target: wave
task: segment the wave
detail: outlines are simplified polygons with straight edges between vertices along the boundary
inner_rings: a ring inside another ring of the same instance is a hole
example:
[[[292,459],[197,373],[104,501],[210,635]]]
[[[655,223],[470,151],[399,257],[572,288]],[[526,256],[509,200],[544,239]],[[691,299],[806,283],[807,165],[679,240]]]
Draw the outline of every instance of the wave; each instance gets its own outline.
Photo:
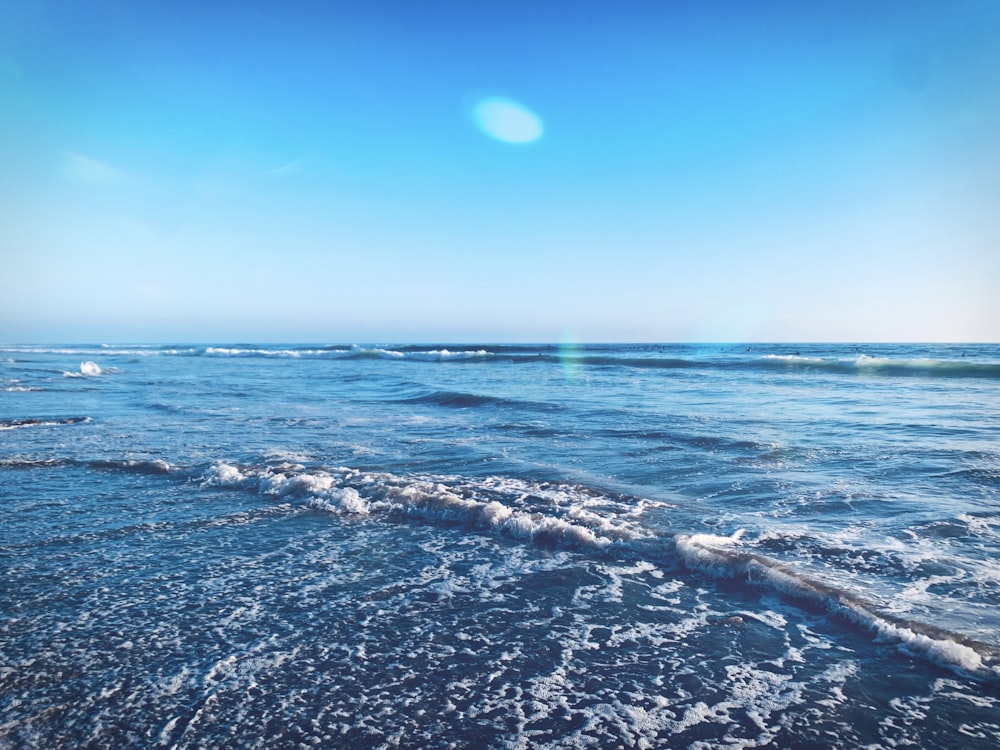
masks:
[[[657,532],[643,520],[651,510],[672,507],[665,503],[612,493],[583,485],[533,481],[508,477],[465,478],[452,476],[400,475],[341,467],[312,467],[287,462],[270,465],[247,465],[218,461],[202,469],[184,469],[156,459],[107,459],[89,460],[13,458],[0,460],[0,468],[41,468],[70,465],[148,475],[165,475],[206,488],[235,490],[300,503],[310,509],[347,518],[380,518],[397,521],[413,520],[457,526],[522,542],[568,549],[584,554],[626,561],[645,561],[664,568],[683,568],[712,577],[739,580],[771,590],[794,601],[815,605],[916,656],[978,679],[1000,683],[1000,648],[951,630],[893,614],[858,593],[797,570],[793,566],[744,548],[741,530],[730,536]]]
[[[62,376],[72,378],[83,378],[97,377],[108,374],[121,372],[116,368],[112,367],[103,368],[94,361],[85,361],[80,363],[79,371],[75,372],[64,371]]]
[[[197,352],[206,356],[225,357],[264,357],[281,358],[324,357],[338,358],[338,356],[350,354],[350,350],[340,349],[296,349],[292,348],[274,349],[255,347],[208,347]]]
[[[223,357],[234,357],[343,359],[349,360],[364,359],[408,360],[421,361],[449,361],[475,359],[481,359],[490,356],[490,352],[482,348],[471,350],[450,350],[446,348],[430,349],[405,347],[397,348],[366,347],[354,345],[349,347],[273,348],[252,346],[240,347],[206,347],[201,353],[206,356]]]
[[[756,553],[732,549],[732,545],[741,539],[742,530],[728,537],[705,534],[681,535],[675,539],[675,550],[689,568],[726,578],[741,578],[757,585],[763,585],[792,598],[817,604],[883,638],[894,641],[910,653],[927,658],[940,665],[993,681],[1000,681],[1000,648],[968,637],[956,632],[889,613],[873,602],[855,593],[803,574],[786,564]]]
[[[21,381],[18,379],[7,379],[2,382],[7,383],[0,388],[0,392],[35,392],[43,390],[37,387],[20,385]]]
[[[510,478],[491,477],[481,480],[466,481],[453,477],[406,477],[380,472],[364,472],[348,468],[308,470],[298,464],[273,467],[245,467],[221,462],[213,464],[199,479],[205,486],[235,488],[278,497],[300,496],[314,507],[339,514],[363,516],[380,515],[411,517],[437,521],[455,522],[481,529],[489,529],[514,538],[553,543],[606,552],[613,549],[632,556],[649,551],[649,543],[658,540],[635,519],[652,501],[625,503],[622,499],[580,486],[531,482]],[[597,507],[613,504],[622,514],[599,513]]]
[[[492,356],[486,349],[460,350],[453,351],[446,348],[435,349],[389,348],[391,349],[355,347],[349,351],[350,358],[362,359],[371,358],[397,360],[426,361],[454,361],[476,359],[482,359]]]
[[[752,371],[809,373],[814,372],[861,376],[1000,379],[1000,363],[959,359],[911,358],[878,357],[860,354],[849,357],[803,356],[799,354],[668,356],[659,353],[641,356],[632,356],[612,351],[596,354],[579,351],[569,353],[546,347],[542,347],[533,352],[492,352],[499,362],[524,363],[545,362],[589,368],[609,368],[616,367],[651,370]]]
[[[546,359],[576,366],[601,368],[616,367],[639,369],[724,371],[819,372],[844,375],[862,376],[1000,379],[1000,363],[968,361],[952,359],[874,357],[863,354],[848,358],[769,354],[765,356],[712,358],[644,357],[627,357],[608,355],[573,354],[569,355],[541,355]]]
[[[903,356],[873,356],[852,351],[848,347],[805,345],[793,353],[785,353],[776,345],[761,345],[759,350],[680,345],[584,345],[569,347],[552,344],[454,344],[361,345],[357,344],[292,345],[237,344],[199,345],[110,345],[105,344],[70,347],[2,346],[0,352],[14,354],[89,356],[79,372],[65,373],[71,377],[92,376],[101,372],[91,370],[95,358],[163,356],[237,358],[352,360],[372,359],[405,362],[488,362],[496,366],[541,363],[587,368],[623,368],[674,371],[752,371],[837,374],[859,376],[1000,379],[1000,364],[995,347],[973,347],[971,357],[961,356],[961,349],[931,348],[927,351],[935,356],[905,356],[921,348],[894,346],[893,353]]]
[[[888,613],[861,595],[804,574],[786,564],[759,554],[731,548],[741,539],[742,531],[730,537],[654,533],[641,519],[651,507],[663,507],[664,503],[613,495],[578,485],[554,485],[494,477],[481,480],[464,480],[453,477],[403,477],[386,473],[366,473],[351,469],[309,470],[298,464],[271,468],[242,467],[216,462],[200,479],[207,486],[236,488],[283,498],[298,496],[314,509],[349,516],[383,516],[458,524],[513,539],[562,547],[623,560],[645,560],[665,567],[682,563],[688,569],[718,577],[741,578],[755,585],[764,586],[794,600],[807,601],[895,643],[912,654],[983,679],[1000,682],[1000,648],[936,626]]]
[[[931,474],[930,476],[935,479],[942,479],[957,480],[966,483],[976,484],[993,488],[1000,488],[1000,468],[960,468],[949,471]]]
[[[451,408],[470,408],[490,406],[499,407],[527,409],[533,411],[548,411],[560,409],[559,405],[537,402],[533,402],[487,395],[448,391],[436,391],[423,395],[396,400],[396,403],[417,404],[428,404]]]
[[[69,459],[61,458],[35,458],[19,456],[0,458],[0,470],[34,469],[55,468],[72,464]]]
[[[175,472],[175,468],[165,461],[158,459],[99,459],[82,462],[87,466],[91,468],[137,474],[150,475],[167,475]]]
[[[625,560],[643,559],[664,566],[682,564],[689,569],[716,577],[739,578],[797,600],[820,605],[829,612],[897,644],[910,653],[982,679],[1000,682],[1000,649],[953,631],[891,614],[857,593],[809,576],[784,563],[759,554],[731,548],[741,539],[742,531],[728,538],[702,534],[670,536],[654,533],[640,521],[653,502],[611,497],[594,490],[573,486],[552,487],[507,479],[491,478],[473,482],[444,477],[401,477],[390,474],[364,473],[345,468],[330,471],[305,469],[299,465],[260,469],[217,462],[200,479],[207,486],[238,488],[276,497],[301,496],[312,508],[341,515],[356,516],[383,515],[457,524],[515,539],[569,548]]]
[[[91,357],[119,356],[138,357],[165,356],[181,356],[197,354],[202,350],[198,347],[179,347],[173,346],[133,344],[125,347],[103,344],[99,346],[87,345],[60,347],[28,346],[0,346],[0,352],[16,354],[80,356]]]
[[[852,358],[823,358],[794,355],[772,355],[755,360],[757,367],[775,370],[789,369],[796,370],[814,370],[845,374],[892,376],[901,377],[977,378],[1000,379],[1000,363],[965,361],[952,359],[874,357],[862,354]]]
[[[85,423],[90,421],[90,417],[85,416],[81,417],[72,417],[59,419],[31,418],[9,419],[0,419],[0,430],[7,430],[34,427],[42,427],[67,425]]]
[[[670,357],[626,357],[595,355],[568,354],[555,357],[560,363],[592,367],[624,367],[638,369],[663,369],[667,370],[701,368],[712,367],[710,362],[693,359]]]
[[[96,459],[84,460],[69,458],[37,458],[21,456],[16,456],[5,458],[0,458],[0,469],[22,469],[26,470],[65,467],[81,467],[107,471],[146,475],[177,475],[184,476],[182,470],[160,459]]]
[[[692,357],[686,358],[657,356],[639,357],[604,355],[573,354],[569,355],[540,355],[545,359],[575,366],[604,368],[619,367],[638,369],[725,371],[822,372],[834,374],[860,376],[1000,379],[1000,363],[969,361],[954,359],[872,357],[863,354],[848,358],[769,354],[761,356]]]

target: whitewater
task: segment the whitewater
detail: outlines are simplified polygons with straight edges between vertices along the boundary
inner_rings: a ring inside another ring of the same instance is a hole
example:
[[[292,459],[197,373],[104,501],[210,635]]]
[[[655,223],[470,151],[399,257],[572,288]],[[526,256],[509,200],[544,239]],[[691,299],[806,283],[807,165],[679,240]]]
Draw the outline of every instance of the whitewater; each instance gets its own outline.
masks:
[[[83,747],[643,748],[998,747],[1000,733],[1000,345],[653,344],[637,345],[337,344],[217,344],[0,345],[0,710],[0,748]]]

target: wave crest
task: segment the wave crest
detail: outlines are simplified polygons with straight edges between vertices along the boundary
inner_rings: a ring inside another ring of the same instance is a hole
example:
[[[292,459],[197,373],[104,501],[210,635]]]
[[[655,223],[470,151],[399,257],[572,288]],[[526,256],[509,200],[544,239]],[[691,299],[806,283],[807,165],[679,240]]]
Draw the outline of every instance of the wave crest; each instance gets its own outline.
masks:
[[[632,519],[612,519],[585,506],[609,500],[598,494],[569,499],[567,493],[540,486],[521,486],[511,481],[464,482],[453,478],[401,477],[386,473],[365,473],[350,469],[306,470],[300,465],[261,469],[242,467],[220,462],[212,465],[201,479],[206,486],[237,488],[278,497],[299,496],[315,508],[344,515],[402,517],[461,524],[482,530],[489,530],[510,538],[602,552],[613,550],[619,555],[636,557],[663,543]]]
[[[957,668],[975,676],[995,681],[1000,680],[1000,649],[955,632],[888,613],[877,604],[857,594],[808,576],[783,563],[755,553],[731,548],[743,533],[738,532],[730,538],[702,534],[678,536],[674,546],[687,567],[718,577],[742,578],[752,583],[768,587],[792,598],[817,604],[883,638],[896,642],[904,650],[950,668]]]
[[[642,520],[647,509],[666,505],[636,497],[617,496],[584,486],[530,481],[505,477],[467,478],[443,476],[405,476],[340,467],[320,468],[294,463],[249,466],[219,461],[198,473],[180,469],[157,459],[89,460],[19,459],[0,461],[0,468],[39,468],[63,465],[84,465],[94,469],[169,476],[195,481],[204,487],[243,491],[276,498],[296,500],[312,510],[350,518],[379,518],[398,521],[409,519],[460,526],[506,538],[620,560],[640,560],[666,568],[681,565],[697,573],[736,580],[772,590],[792,600],[816,605],[913,655],[982,680],[1000,683],[1000,648],[940,627],[900,616],[856,592],[805,573],[785,563],[750,550],[742,529],[731,535],[656,533]]]
[[[85,361],[80,363],[79,372],[63,372],[64,377],[97,377],[103,374],[104,370],[94,361]]]
[[[57,419],[34,418],[6,419],[0,419],[0,430],[8,430],[35,427],[59,426],[85,423],[90,421],[90,417],[84,416],[82,417],[72,417]]]

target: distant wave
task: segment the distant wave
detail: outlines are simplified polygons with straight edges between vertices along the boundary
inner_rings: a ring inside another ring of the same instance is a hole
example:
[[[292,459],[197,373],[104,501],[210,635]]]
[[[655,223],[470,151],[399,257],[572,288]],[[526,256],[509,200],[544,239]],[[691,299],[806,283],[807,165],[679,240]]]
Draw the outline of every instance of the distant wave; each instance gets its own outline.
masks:
[[[117,346],[104,344],[62,347],[23,346],[0,346],[0,352],[12,354],[40,354],[91,357],[82,363],[80,371],[64,373],[69,377],[86,377],[109,371],[96,365],[96,358],[173,356],[188,357],[241,357],[245,358],[351,360],[375,359],[404,362],[480,362],[497,366],[540,363],[555,363],[584,368],[625,368],[672,371],[747,370],[806,374],[812,372],[859,376],[1000,379],[1000,363],[992,357],[954,358],[873,356],[861,353],[836,356],[836,347],[824,347],[821,355],[811,354],[806,345],[801,346],[805,353],[773,353],[758,353],[754,351],[665,345],[587,345],[568,347],[552,344],[486,344],[361,345],[357,344],[304,345],[221,344],[217,345],[131,345]]]
[[[429,404],[451,408],[471,408],[489,406],[528,409],[534,411],[546,411],[561,408],[556,405],[480,394],[446,391],[433,391],[435,392],[409,398],[399,399],[398,403],[419,404]]]
[[[80,363],[79,370],[75,372],[63,371],[63,376],[69,378],[95,378],[107,374],[115,374],[121,371],[115,367],[102,367],[97,363],[93,361],[85,361]]]
[[[836,373],[866,375],[935,377],[950,378],[977,378],[1000,379],[1000,363],[989,363],[952,359],[946,360],[925,358],[903,359],[862,355],[847,359],[806,357],[794,355],[768,355],[756,361],[759,367],[777,370],[785,369],[826,371]]]
[[[740,370],[782,372],[826,372],[836,374],[861,376],[1000,379],[1000,363],[920,358],[916,359],[901,359],[874,357],[861,355],[851,358],[810,357],[795,355],[778,355],[689,358],[653,356],[643,357],[579,354],[546,354],[541,356],[548,360],[577,366],[601,368],[616,367],[658,370],[720,370],[729,371]],[[521,356],[519,361],[530,361],[535,358]]]
[[[28,346],[9,346],[0,346],[0,352],[19,354],[29,354],[36,355],[41,354],[94,357],[117,356],[140,357],[163,356],[179,356],[198,354],[203,349],[198,347],[181,347],[154,345],[132,345],[125,347],[106,345],[95,346],[87,345],[63,347]]]
[[[825,372],[845,375],[897,377],[960,378],[1000,379],[1000,363],[931,359],[927,358],[909,359],[884,358],[861,355],[851,358],[829,358],[792,355],[766,355],[759,357],[704,358],[596,356],[592,355],[575,354],[571,355],[543,355],[554,361],[585,367],[620,367],[642,369],[683,370],[762,370],[776,372]]]
[[[96,362],[90,361],[85,361],[80,363],[79,372],[65,372],[62,374],[66,377],[96,377],[102,375],[104,371],[102,369]]]
[[[43,389],[37,387],[20,385],[21,381],[18,379],[7,379],[3,381],[6,384],[0,387],[0,391],[5,392],[36,392]]]
[[[229,357],[307,358],[342,359],[377,359],[431,361],[442,361],[485,358],[491,354],[485,349],[451,351],[446,348],[434,349],[390,348],[352,346],[347,348],[337,347],[303,348],[231,347],[207,347],[201,352],[206,356]]]
[[[289,358],[316,358],[349,360],[368,359],[439,362],[456,361],[478,361],[500,366],[509,364],[556,363],[587,368],[623,368],[657,370],[763,370],[775,372],[824,372],[846,375],[896,377],[961,378],[1000,379],[1000,363],[926,358],[902,359],[861,355],[847,358],[789,355],[665,356],[661,353],[638,356],[601,349],[598,353],[582,351],[561,351],[558,346],[488,346],[464,349],[413,347],[326,347],[318,348],[208,347],[198,352],[206,356]]]

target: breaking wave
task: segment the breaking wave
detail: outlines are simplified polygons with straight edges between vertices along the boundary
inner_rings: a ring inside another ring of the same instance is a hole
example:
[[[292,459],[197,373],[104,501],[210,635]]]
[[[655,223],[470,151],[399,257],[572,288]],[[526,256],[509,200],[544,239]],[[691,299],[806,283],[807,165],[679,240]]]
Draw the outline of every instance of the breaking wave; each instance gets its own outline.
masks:
[[[102,375],[104,371],[96,362],[90,361],[85,361],[80,364],[79,370],[76,372],[65,372],[62,374],[66,377],[96,377]]]
[[[342,468],[330,470],[307,470],[299,464],[260,469],[216,462],[199,479],[206,486],[237,488],[280,498],[298,497],[314,509],[347,516],[381,516],[461,525],[516,540],[561,547],[622,560],[644,560],[664,566],[679,565],[715,577],[738,579],[773,590],[791,599],[814,604],[895,644],[909,653],[983,679],[1000,682],[1000,648],[933,625],[894,615],[861,595],[800,572],[789,565],[759,554],[734,548],[744,533],[724,537],[705,534],[654,534],[641,520],[651,507],[665,507],[664,503],[607,494],[579,485],[556,485],[495,477],[473,481],[449,477],[407,477]]]
[[[730,536],[656,532],[644,521],[650,511],[673,508],[667,503],[607,492],[579,484],[533,481],[508,477],[465,478],[452,476],[401,475],[341,467],[307,467],[296,462],[248,466],[219,460],[202,469],[179,467],[153,458],[88,460],[16,457],[0,459],[0,469],[27,469],[80,466],[98,470],[167,477],[205,487],[242,491],[301,504],[313,510],[346,518],[374,518],[453,525],[515,541],[560,548],[621,561],[643,561],[665,568],[684,568],[709,577],[737,580],[773,591],[790,599],[816,606],[914,655],[979,679],[1000,683],[1000,648],[944,628],[895,615],[863,595],[805,573],[784,562],[748,550],[741,530]],[[5,420],[0,427],[7,429],[31,425],[29,420]],[[54,422],[63,425],[88,418],[74,418]]]
[[[452,351],[446,348],[427,349],[364,347],[355,345],[348,347],[289,348],[243,347],[209,347],[197,353],[212,357],[287,358],[295,359],[306,358],[335,359],[377,359],[427,361],[439,361],[480,359],[490,356],[490,352],[484,349]]]
[[[627,507],[623,501],[586,488],[570,485],[535,484],[508,478],[488,478],[474,483],[446,477],[400,477],[389,473],[363,472],[346,468],[327,470],[306,470],[300,465],[259,469],[216,462],[200,479],[207,486],[238,488],[276,497],[298,496],[317,509],[344,515],[405,517],[467,525],[477,529],[493,531],[512,538],[630,556],[655,550],[657,539],[640,525],[636,516],[652,503],[642,503],[621,516],[598,512],[599,506]]]
[[[719,577],[740,579],[770,588],[791,598],[817,604],[883,638],[898,643],[904,650],[950,668],[956,668],[981,678],[1000,681],[1000,648],[943,628],[898,616],[887,612],[877,604],[855,593],[803,574],[786,564],[755,553],[732,549],[742,536],[742,531],[728,537],[707,534],[681,535],[676,538],[675,549],[688,567]]]

